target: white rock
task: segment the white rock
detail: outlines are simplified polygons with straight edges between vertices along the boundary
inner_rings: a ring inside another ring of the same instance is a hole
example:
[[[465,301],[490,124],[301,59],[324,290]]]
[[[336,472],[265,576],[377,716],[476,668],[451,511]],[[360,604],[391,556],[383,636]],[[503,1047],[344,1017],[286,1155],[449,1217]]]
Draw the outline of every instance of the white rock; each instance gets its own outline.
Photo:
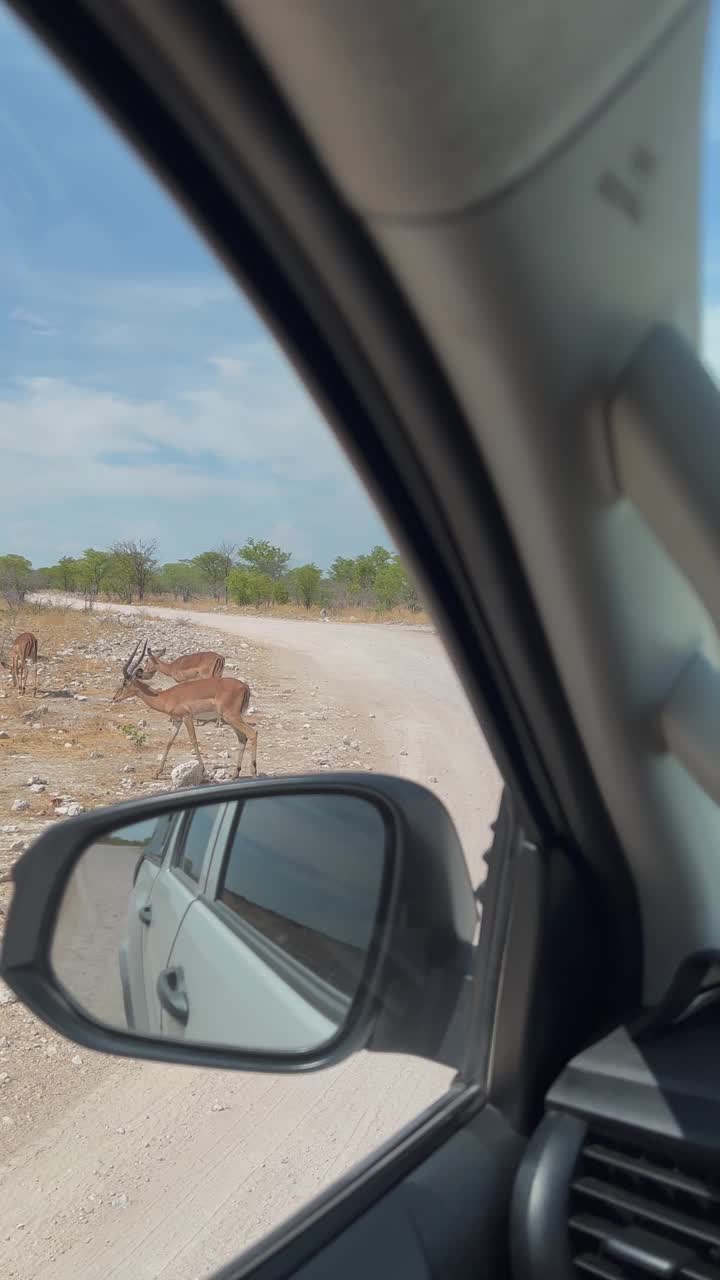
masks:
[[[48,780],[38,775],[31,775],[28,780],[28,785],[31,786],[35,784],[41,784],[46,785]]]
[[[0,732],[0,740],[7,740],[10,738],[10,734],[6,731],[2,730]]]
[[[11,808],[13,812],[22,812],[28,810],[30,807],[29,801],[19,798],[13,802]]]
[[[184,761],[175,766],[171,772],[171,784],[173,791],[200,784],[206,780],[206,775],[201,765],[196,761]]]
[[[45,783],[32,783],[29,788],[32,793],[37,794],[43,793],[46,789]]]
[[[77,802],[71,801],[62,804],[55,809],[56,816],[69,817],[78,816],[84,812],[84,806]]]

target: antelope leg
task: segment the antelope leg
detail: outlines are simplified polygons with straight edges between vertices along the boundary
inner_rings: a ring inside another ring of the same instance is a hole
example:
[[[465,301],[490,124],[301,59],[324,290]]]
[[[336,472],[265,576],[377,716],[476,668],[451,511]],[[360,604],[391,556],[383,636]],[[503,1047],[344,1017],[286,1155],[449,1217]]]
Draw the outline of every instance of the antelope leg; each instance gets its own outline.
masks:
[[[186,718],[185,723],[193,748],[195,754],[204,774],[206,773],[205,766],[200,753],[198,744],[192,714]]]
[[[182,721],[173,721],[170,735],[160,765],[155,774],[156,779],[161,776],[170,749],[182,725]]]

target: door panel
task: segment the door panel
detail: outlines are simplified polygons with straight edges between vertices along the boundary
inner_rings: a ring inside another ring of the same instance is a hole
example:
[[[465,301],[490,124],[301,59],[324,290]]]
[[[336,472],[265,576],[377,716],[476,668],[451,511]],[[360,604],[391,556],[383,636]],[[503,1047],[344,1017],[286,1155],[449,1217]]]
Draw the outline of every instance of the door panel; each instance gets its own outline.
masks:
[[[324,1015],[246,945],[219,912],[199,897],[185,913],[170,955],[168,969],[182,968],[188,1007],[187,1023],[174,1018],[166,1006],[162,1011],[161,1022],[163,1034],[182,1039],[242,1045],[252,1048],[297,1050],[316,1046],[332,1038],[337,1030],[337,1023]]]
[[[157,996],[156,985],[159,974],[166,967],[178,929],[184,916],[194,899],[194,891],[186,880],[170,869],[164,868],[155,878],[149,900],[151,915],[150,924],[143,924],[142,943],[142,964],[150,1033],[157,1034],[161,1025],[161,1011]]]
[[[298,1280],[327,1280],[395,1276],[402,1280],[426,1280],[436,1277],[446,1280],[503,1280],[509,1273],[507,1223],[513,1178],[526,1143],[489,1104],[393,1185],[388,1185],[391,1169],[371,1170],[335,1212],[315,1215],[311,1204],[281,1230],[288,1243],[271,1251],[281,1241],[279,1232],[215,1275],[214,1280],[237,1280],[250,1275],[255,1280],[276,1280],[292,1274]],[[314,1219],[293,1238],[293,1228]]]
[[[163,869],[155,879],[149,899],[150,919],[144,926],[143,941],[143,967],[146,998],[151,1029],[157,1035],[162,1022],[157,992],[158,977],[168,967],[171,950],[184,915],[204,885],[215,842],[225,811],[225,805],[209,805],[198,809],[180,825],[165,859]]]

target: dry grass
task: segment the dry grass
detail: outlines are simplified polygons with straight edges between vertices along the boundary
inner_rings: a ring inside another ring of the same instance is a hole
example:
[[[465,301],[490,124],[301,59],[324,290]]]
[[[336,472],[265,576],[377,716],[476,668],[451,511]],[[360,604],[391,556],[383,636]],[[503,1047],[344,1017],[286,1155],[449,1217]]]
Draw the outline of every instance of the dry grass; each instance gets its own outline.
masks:
[[[195,611],[253,617],[259,616],[282,618],[306,621],[319,621],[321,616],[321,606],[312,606],[308,609],[298,604],[276,604],[259,607],[219,603],[210,597],[196,597],[185,603],[164,595],[148,595],[144,602],[145,607],[169,607],[182,612]],[[341,623],[379,623],[391,625],[406,625],[423,626],[432,625],[430,617],[423,609],[415,612],[409,609],[397,608],[386,611],[359,606],[327,610],[329,621]]]

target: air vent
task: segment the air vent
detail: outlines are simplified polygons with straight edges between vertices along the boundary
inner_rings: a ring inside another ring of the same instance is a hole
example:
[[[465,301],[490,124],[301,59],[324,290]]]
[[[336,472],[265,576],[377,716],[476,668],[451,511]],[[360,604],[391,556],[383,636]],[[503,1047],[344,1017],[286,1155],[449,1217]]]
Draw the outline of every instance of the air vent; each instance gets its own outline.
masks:
[[[613,1280],[645,1280],[649,1277],[680,1277],[684,1280],[720,1280],[720,1182],[682,1170],[674,1164],[645,1157],[642,1153],[591,1140],[584,1146],[570,1188],[570,1245],[577,1276]]]

